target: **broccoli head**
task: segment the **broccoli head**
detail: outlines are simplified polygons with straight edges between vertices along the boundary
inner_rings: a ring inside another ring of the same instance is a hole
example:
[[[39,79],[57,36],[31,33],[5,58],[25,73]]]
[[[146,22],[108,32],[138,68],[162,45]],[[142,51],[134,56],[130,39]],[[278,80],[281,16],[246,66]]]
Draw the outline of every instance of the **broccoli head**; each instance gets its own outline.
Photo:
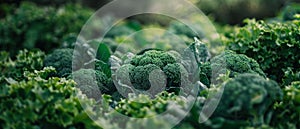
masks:
[[[55,50],[50,54],[45,57],[44,62],[44,66],[46,67],[51,66],[55,68],[57,72],[54,76],[62,77],[66,77],[70,75],[72,71],[72,64],[73,50],[71,49],[65,48],[67,49],[59,49]]]
[[[134,59],[131,60],[131,64],[135,66],[144,66],[148,64],[153,64],[157,66],[162,69],[165,65],[169,64],[176,63],[176,61],[174,57],[166,52],[155,50],[150,50],[145,52],[141,55],[138,55],[132,58]]]
[[[125,83],[123,84],[129,84],[128,79],[126,79],[126,76],[129,76],[130,80],[130,82],[134,87],[135,88],[141,90],[146,90],[150,89],[151,85],[151,84],[160,85],[164,83],[166,86],[167,91],[170,88],[175,88],[173,87],[179,88],[180,86],[183,82],[182,80],[186,80],[188,76],[187,72],[184,67],[184,66],[179,63],[175,62],[177,61],[176,56],[174,56],[174,52],[171,54],[167,52],[156,50],[148,50],[138,55],[137,55],[131,59],[130,64],[126,64],[121,66],[117,71],[117,73],[119,77],[120,80],[121,77],[121,79],[125,77]],[[127,73],[127,70],[129,74],[124,74]],[[123,71],[126,70],[126,72]]]
[[[116,91],[111,79],[106,76],[103,72],[94,70],[92,69],[80,69],[80,70],[73,72],[72,75],[69,76],[69,78],[73,78],[77,84],[78,88],[85,94],[89,97],[94,98],[98,98],[102,95],[100,94],[110,94]]]
[[[256,74],[246,73],[245,74],[241,74],[230,80],[225,84],[223,93],[219,105],[214,113],[214,117],[222,117],[229,120],[244,120],[254,122],[250,124],[256,125],[259,124],[264,124],[264,115],[266,115],[268,111],[272,110],[272,105],[277,101],[281,101],[283,94],[279,86],[276,82],[271,80],[268,80]]]
[[[245,55],[241,54],[236,54],[235,52],[228,50],[226,50],[226,51],[219,55],[211,59],[211,65],[212,69],[219,69],[221,72],[225,73],[226,69],[230,71],[230,77],[233,77],[239,74],[244,73],[255,73],[265,77],[265,75],[263,71],[261,70],[260,66],[254,59],[250,58]]]

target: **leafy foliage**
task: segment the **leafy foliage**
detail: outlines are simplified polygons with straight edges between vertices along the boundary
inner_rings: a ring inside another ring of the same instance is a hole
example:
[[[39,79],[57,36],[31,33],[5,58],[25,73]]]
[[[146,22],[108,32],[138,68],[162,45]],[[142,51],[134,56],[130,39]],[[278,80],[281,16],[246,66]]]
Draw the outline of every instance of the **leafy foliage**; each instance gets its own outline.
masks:
[[[149,96],[140,94],[140,95],[137,96],[131,95],[130,94],[128,99],[122,99],[122,100],[118,102],[115,109],[119,112],[130,117],[141,118],[154,117],[152,116],[165,112],[170,101],[179,103],[183,100],[179,100],[181,99],[173,93],[171,93],[163,92],[159,94],[153,99],[149,98]]]
[[[283,101],[276,104],[276,110],[275,114],[276,114],[272,122],[272,124],[276,125],[276,127],[283,128],[293,128],[295,129],[299,127],[300,113],[300,109],[299,111],[300,105],[300,82],[298,81],[294,81],[296,82],[292,82],[291,85],[286,86],[283,90],[284,96]]]
[[[43,62],[45,55],[43,52],[38,50],[34,51],[29,51],[25,49],[26,50],[23,50],[19,51],[18,55],[16,55],[16,59],[14,60],[13,60],[9,57],[9,53],[2,51],[0,54],[1,59],[0,60],[0,66],[1,76],[3,76],[7,78],[12,78],[18,81],[24,79],[24,73],[27,72],[33,72],[34,70],[38,70],[42,69],[43,65]]]
[[[286,85],[284,86],[291,84],[291,82],[298,81],[300,80],[300,71],[296,72],[293,72],[292,68],[288,68],[285,72],[284,75],[282,85]]]
[[[15,10],[13,14],[8,14],[5,18],[0,20],[0,50],[8,50],[12,55],[16,54],[18,50],[26,48],[27,49],[39,48],[47,52],[51,50],[60,46],[63,41],[63,38],[68,36],[72,33],[78,34],[80,30],[83,25],[91,14],[91,10],[82,7],[78,5],[70,4],[60,8],[46,7],[39,7],[32,3],[24,2]]]
[[[168,31],[171,33],[173,33],[177,35],[182,35],[186,36],[190,38],[192,38],[196,37],[201,39],[204,38],[204,34],[202,33],[205,33],[200,31],[201,29],[194,30],[192,30],[197,28],[191,28],[183,23],[177,21],[175,22],[171,22],[169,26]]]
[[[215,39],[207,39],[203,36],[219,37],[208,33],[204,34],[200,25],[193,24],[191,29],[179,22],[173,22],[168,26],[151,25],[143,26],[137,22],[131,21],[133,17],[121,22],[108,31],[102,42],[98,39],[88,41],[76,35],[92,11],[75,4],[66,4],[62,7],[42,4],[52,1],[44,0],[38,2],[45,6],[39,6],[26,2],[19,4],[0,4],[0,18],[0,50],[4,50],[0,54],[0,128],[106,128],[110,129],[135,128],[151,129],[156,128],[173,128],[173,122],[181,121],[174,129],[186,128],[191,129],[196,128],[269,129],[276,128],[280,129],[287,128],[295,129],[300,127],[299,96],[300,73],[299,50],[299,31],[300,19],[296,6],[290,6],[284,9],[282,14],[268,23],[262,21],[246,20],[246,25],[240,28],[220,25],[219,30],[224,36],[228,50],[222,53],[223,46]],[[221,13],[226,14],[223,7],[231,13],[231,5],[241,4],[240,9],[250,4],[251,7],[264,7],[266,3],[259,0],[251,1],[225,0],[220,2],[212,1],[207,3],[226,3],[221,7],[208,4],[204,6],[215,6]],[[93,29],[104,29],[106,22],[102,23],[90,23],[98,27],[87,29],[86,35],[93,37],[97,35]],[[126,120],[120,119],[114,116],[119,115],[133,119]],[[209,109],[214,111],[210,117],[206,113]],[[207,121],[200,123],[200,119],[209,117]],[[273,1],[267,5],[280,4],[281,0],[277,3]],[[108,17],[104,21],[108,22],[114,18]],[[183,97],[177,94],[183,89]],[[67,1],[61,1],[54,5],[59,5]],[[48,54],[38,50],[34,48],[40,48]],[[189,90],[198,87],[199,91]],[[17,51],[28,47],[29,50]],[[211,104],[218,106],[214,110]],[[275,82],[271,78],[280,83],[281,87]],[[158,27],[154,32],[150,29]],[[201,20],[196,18],[191,20],[196,21]],[[204,42],[197,40],[201,38]],[[144,29],[148,31],[139,31]]]
[[[297,19],[295,17],[296,14],[300,14],[300,4],[295,3],[291,3],[293,4],[290,4],[283,9],[281,13],[282,20],[285,21],[289,21]]]
[[[277,23],[265,23],[264,21],[246,20],[247,25],[241,28],[234,34],[230,38],[228,42],[228,49],[235,51],[235,52],[244,54],[256,60],[260,65],[262,69],[266,74],[270,78],[275,80],[279,82],[282,82],[283,75],[285,70],[290,67],[299,72],[300,66],[299,58],[300,60],[300,55],[295,53],[299,52],[300,48],[300,44],[299,40],[300,34],[299,29],[299,24],[293,22]]]
[[[92,104],[96,102],[90,100],[83,96],[80,101],[76,95],[77,89],[73,86],[75,85],[74,81],[56,77],[52,78],[46,79],[49,74],[55,70],[52,68],[45,68],[40,71],[28,72],[24,77],[28,79],[22,81],[11,83],[7,85],[0,85],[1,89],[0,100],[1,100],[0,107],[1,111],[0,116],[0,127],[3,128],[69,128],[101,128],[90,119],[85,111],[80,104]]]
[[[19,4],[25,1],[31,2],[35,3],[39,5],[53,5],[58,6],[56,5],[61,5],[73,2],[77,2],[80,0],[63,0],[65,1],[57,0],[8,0],[10,1],[6,1],[6,3],[13,4]],[[5,3],[5,2],[0,1],[0,4]]]
[[[224,0],[220,1],[216,0],[200,0],[197,2],[197,6],[206,13],[204,14],[209,14],[213,16],[218,22],[226,24],[242,24],[243,19],[250,17],[260,19],[275,16],[277,12],[279,12],[281,7],[284,3],[288,1],[289,0]]]

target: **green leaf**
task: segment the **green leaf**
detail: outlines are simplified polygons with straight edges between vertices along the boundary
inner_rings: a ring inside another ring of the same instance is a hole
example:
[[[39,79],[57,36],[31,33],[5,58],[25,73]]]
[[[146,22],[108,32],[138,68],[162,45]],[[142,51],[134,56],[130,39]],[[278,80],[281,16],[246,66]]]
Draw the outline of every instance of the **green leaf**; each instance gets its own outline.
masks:
[[[97,62],[96,60],[95,69],[100,71],[104,73],[107,77],[111,77],[111,72],[110,65],[106,63],[102,62],[104,61],[98,60]]]
[[[100,60],[104,62],[108,62],[111,55],[111,54],[110,50],[108,46],[102,43],[100,43],[97,51],[96,58],[96,59]]]

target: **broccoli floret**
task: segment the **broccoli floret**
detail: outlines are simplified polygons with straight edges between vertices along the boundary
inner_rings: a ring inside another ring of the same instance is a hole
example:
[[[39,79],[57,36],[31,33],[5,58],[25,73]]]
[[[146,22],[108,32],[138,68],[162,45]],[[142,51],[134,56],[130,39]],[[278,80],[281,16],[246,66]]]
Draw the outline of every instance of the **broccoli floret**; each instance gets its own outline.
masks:
[[[101,97],[101,94],[110,94],[117,90],[116,89],[112,82],[112,80],[106,76],[103,72],[94,70],[92,69],[80,69],[80,70],[73,72],[71,76],[69,76],[69,78],[73,78],[77,84],[78,88],[89,97],[93,98],[97,98]]]
[[[209,62],[204,62],[206,63],[202,63],[199,67],[199,78],[200,82],[207,86],[208,87],[210,86],[211,82],[211,80],[210,80],[212,76],[212,72],[211,65]]]
[[[73,51],[74,50],[66,48],[68,49],[59,49],[55,50],[50,54],[45,57],[44,64],[45,67],[52,66],[56,69],[57,73],[54,75],[52,76],[65,77],[66,77],[70,75],[72,71],[72,59]]]
[[[174,57],[167,53],[162,51],[152,50],[148,50],[150,51],[147,51],[141,55],[138,55],[132,58],[134,59],[131,60],[131,64],[135,66],[142,66],[150,64],[154,64],[162,69],[165,65],[169,64],[176,63],[176,59],[175,61]]]
[[[136,89],[147,90],[151,87],[151,84],[149,78],[150,73],[154,71],[154,70],[158,70],[161,69],[157,66],[153,64],[147,64],[149,65],[142,66],[138,66],[133,68],[133,69],[130,73],[131,80],[133,83],[133,85]]]
[[[264,115],[266,115],[268,111],[272,110],[272,105],[277,101],[282,99],[283,94],[279,86],[276,82],[271,80],[267,80],[264,78],[256,74],[244,73],[246,74],[241,74],[235,77],[234,79],[230,80],[225,84],[223,93],[219,105],[216,110],[214,114],[215,117],[221,117],[225,118],[229,120],[250,120],[252,125],[264,124]]]
[[[176,62],[177,58],[176,60],[173,55],[163,51],[155,50],[149,50],[142,53],[140,54],[142,55],[137,55],[131,59],[130,64],[126,64],[121,66],[117,71],[117,79],[123,79],[127,80],[122,83],[125,84],[129,84],[131,83],[134,87],[135,88],[141,90],[148,90],[151,86],[151,84],[157,86],[165,85],[167,90],[171,87],[176,87],[176,88],[180,87],[181,83],[183,83],[182,80],[187,80],[188,75],[187,72],[184,67],[180,64]],[[130,82],[129,83],[127,78],[125,77],[129,75],[128,74],[125,73],[129,73]]]
[[[167,78],[167,87],[178,87],[183,83],[181,79],[187,78],[188,76],[188,74],[184,67],[184,66],[179,63],[175,63],[171,64],[167,64],[163,69],[163,73],[164,72]]]
[[[235,52],[228,50],[221,54],[211,59],[211,65],[212,69],[218,69],[223,72],[225,73],[226,69],[230,71],[230,77],[233,77],[239,74],[244,73],[256,73],[264,77],[265,77],[265,75],[263,71],[261,69],[259,65],[254,59],[250,58],[245,55],[241,54],[236,54]]]

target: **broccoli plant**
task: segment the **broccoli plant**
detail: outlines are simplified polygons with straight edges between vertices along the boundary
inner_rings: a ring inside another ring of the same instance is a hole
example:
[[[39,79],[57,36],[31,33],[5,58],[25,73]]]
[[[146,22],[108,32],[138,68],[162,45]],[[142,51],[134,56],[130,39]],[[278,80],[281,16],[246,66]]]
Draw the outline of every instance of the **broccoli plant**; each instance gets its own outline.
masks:
[[[213,67],[218,70],[223,71],[224,74],[226,70],[229,70],[230,72],[230,77],[233,77],[239,74],[244,73],[255,73],[265,77],[265,75],[263,71],[261,70],[260,66],[254,59],[250,58],[245,55],[241,54],[236,54],[235,52],[228,50],[226,50],[226,51],[219,55],[211,59],[211,67]]]
[[[281,90],[277,83],[271,80],[267,80],[264,78],[256,74],[251,74],[247,73],[245,74],[241,74],[229,81],[224,85],[224,90],[219,105],[213,115],[213,117],[220,117],[224,118],[228,120],[244,120],[250,123],[250,125],[255,126],[263,124],[270,121],[268,117],[269,113],[273,111],[272,108],[274,103],[281,100],[283,95]]]
[[[185,121],[191,124],[195,128],[207,128],[211,129],[224,128],[238,129],[248,127],[264,127],[265,125],[269,125],[273,114],[275,116],[273,106],[282,100],[283,95],[282,91],[276,82],[271,80],[266,79],[258,74],[246,73],[237,75],[235,78],[228,78],[230,73],[228,73],[223,83],[209,88],[204,90],[203,92],[210,92],[210,95],[200,95],[197,99],[192,109]],[[203,118],[207,118],[206,114],[201,114],[200,110],[201,111],[211,110],[211,106],[205,106],[206,101],[209,101],[213,102],[219,99],[221,97],[217,107],[207,121],[200,124],[198,120]]]
[[[183,85],[182,84],[186,83],[185,80],[187,80],[188,75],[183,65],[182,65],[178,62],[176,62],[176,57],[172,54],[167,52],[156,50],[148,50],[143,52],[138,55],[135,56],[131,59],[130,63],[123,65],[117,70],[118,75],[116,76],[122,79],[122,75],[124,77],[129,76],[130,81],[129,82],[127,78],[127,83],[131,83],[135,89],[143,90],[147,90],[150,89],[151,85],[150,81],[154,81],[158,82],[154,84],[162,84],[166,81],[165,85],[167,90],[170,90],[174,88],[178,88]],[[127,73],[121,70],[125,70],[128,71],[128,75]],[[150,78],[150,77],[154,77],[155,78]]]
[[[54,67],[57,71],[58,72],[53,75],[55,76],[62,77],[66,77],[70,75],[72,72],[72,60],[73,50],[71,49],[66,48],[64,49],[58,49],[54,50],[51,54],[47,55],[44,60],[44,66],[46,67],[50,66]]]
[[[112,94],[116,89],[112,82],[112,80],[106,76],[103,72],[91,69],[80,69],[80,70],[73,72],[71,76],[68,77],[71,78],[77,83],[77,87],[85,94],[89,97],[92,98],[99,99],[101,96],[101,94]]]
[[[197,63],[199,75],[199,81],[208,87],[209,87],[211,79],[212,73],[212,71],[209,60],[210,62],[211,55],[208,49],[208,48],[204,42],[202,42],[195,37],[194,39],[195,41],[185,50],[190,51],[190,52],[187,53],[189,54],[191,51],[192,53],[194,57],[194,61]]]

